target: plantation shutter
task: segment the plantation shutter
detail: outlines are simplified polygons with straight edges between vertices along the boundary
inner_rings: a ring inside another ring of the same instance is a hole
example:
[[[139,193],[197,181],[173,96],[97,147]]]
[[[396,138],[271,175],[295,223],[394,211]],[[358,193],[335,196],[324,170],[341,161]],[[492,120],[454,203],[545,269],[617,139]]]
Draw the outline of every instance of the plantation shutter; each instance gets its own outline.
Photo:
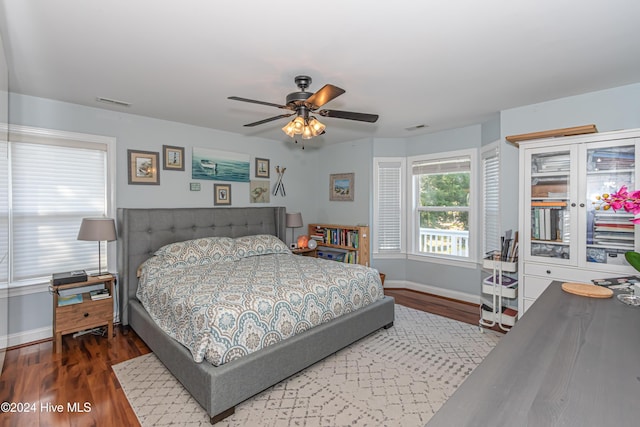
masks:
[[[83,217],[104,217],[107,211],[107,144],[72,141],[52,140],[51,142],[11,142],[12,240],[12,282],[50,276],[54,272],[62,272],[84,268],[88,270],[98,268],[98,242],[77,241],[78,231]],[[103,257],[107,251],[102,241]]]
[[[499,158],[499,150],[497,148],[483,152],[482,157],[483,207],[483,253],[500,249],[500,238],[501,234],[499,212],[500,212],[499,195],[499,183],[500,179]]]
[[[403,185],[404,171],[404,159],[376,159],[376,178],[374,182],[374,252],[379,253],[400,253],[404,251],[403,196],[405,190]]]
[[[9,248],[9,198],[8,200],[9,188],[8,178],[9,170],[8,145],[5,139],[0,142],[0,285],[8,283]]]

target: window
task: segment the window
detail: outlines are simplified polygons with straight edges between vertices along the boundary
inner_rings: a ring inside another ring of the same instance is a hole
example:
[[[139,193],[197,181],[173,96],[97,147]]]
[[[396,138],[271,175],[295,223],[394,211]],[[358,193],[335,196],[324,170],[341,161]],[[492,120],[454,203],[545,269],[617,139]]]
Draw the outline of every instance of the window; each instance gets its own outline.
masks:
[[[475,237],[473,233],[475,228],[473,178],[475,150],[465,150],[457,152],[443,153],[436,155],[410,157],[412,184],[411,189],[412,203],[411,220],[412,254],[425,255],[462,260],[471,260],[475,259],[472,241]]]
[[[391,256],[405,253],[405,205],[404,188],[405,166],[406,162],[404,158],[374,158],[374,209],[373,250],[373,254]]]
[[[8,236],[0,235],[0,251],[5,245],[8,249],[8,276],[1,280],[12,285],[25,285],[46,282],[53,272],[81,269],[92,270],[98,268],[98,242],[77,241],[77,234],[83,217],[111,216],[112,185],[109,170],[112,138],[22,128],[10,135],[7,161],[9,173],[5,183],[0,175],[0,183],[7,198],[9,207],[7,212],[1,212],[0,228],[5,220],[8,224]],[[101,263],[105,265],[107,251],[103,250]]]
[[[499,144],[491,144],[482,150],[482,192],[483,210],[483,254],[500,249],[500,235],[501,237],[499,195],[500,191],[499,184],[500,175],[499,160]]]

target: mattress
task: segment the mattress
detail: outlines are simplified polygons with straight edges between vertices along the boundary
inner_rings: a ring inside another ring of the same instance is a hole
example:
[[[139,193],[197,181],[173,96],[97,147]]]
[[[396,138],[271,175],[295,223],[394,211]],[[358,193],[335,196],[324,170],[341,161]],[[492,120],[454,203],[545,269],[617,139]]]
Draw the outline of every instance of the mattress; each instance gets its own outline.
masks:
[[[218,366],[256,351],[367,305],[384,297],[382,285],[378,271],[369,267],[283,253],[256,254],[247,253],[240,257],[217,260],[201,265],[166,265],[152,258],[143,266],[137,296],[153,320],[170,336],[188,348],[196,362],[207,361]]]

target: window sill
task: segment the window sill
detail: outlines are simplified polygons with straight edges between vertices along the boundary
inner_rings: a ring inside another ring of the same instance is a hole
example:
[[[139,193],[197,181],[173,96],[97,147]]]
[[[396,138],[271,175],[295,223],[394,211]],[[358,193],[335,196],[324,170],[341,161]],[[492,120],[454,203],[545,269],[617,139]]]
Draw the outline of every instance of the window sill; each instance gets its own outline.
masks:
[[[49,281],[41,278],[28,281],[22,281],[9,284],[6,283],[0,284],[0,298],[6,298],[45,292],[49,292]]]

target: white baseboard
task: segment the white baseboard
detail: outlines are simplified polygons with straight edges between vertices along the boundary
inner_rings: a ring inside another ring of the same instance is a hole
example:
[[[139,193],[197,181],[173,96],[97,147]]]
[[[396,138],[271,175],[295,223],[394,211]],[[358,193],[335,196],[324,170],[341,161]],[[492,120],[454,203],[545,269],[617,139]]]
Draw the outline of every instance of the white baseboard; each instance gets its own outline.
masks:
[[[11,334],[0,337],[0,342],[5,343],[7,347],[12,347],[21,345],[33,342],[47,339],[52,338],[52,327],[45,327],[31,330],[13,334]]]
[[[453,299],[480,305],[480,296],[476,294],[471,294],[463,292],[447,289],[441,287],[419,283],[409,281],[397,280],[390,280],[386,279],[384,284],[384,288],[393,289],[407,289]]]

